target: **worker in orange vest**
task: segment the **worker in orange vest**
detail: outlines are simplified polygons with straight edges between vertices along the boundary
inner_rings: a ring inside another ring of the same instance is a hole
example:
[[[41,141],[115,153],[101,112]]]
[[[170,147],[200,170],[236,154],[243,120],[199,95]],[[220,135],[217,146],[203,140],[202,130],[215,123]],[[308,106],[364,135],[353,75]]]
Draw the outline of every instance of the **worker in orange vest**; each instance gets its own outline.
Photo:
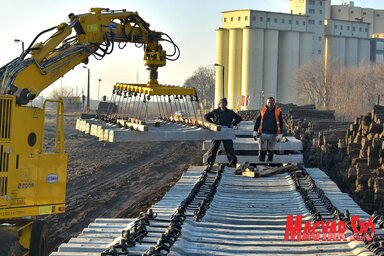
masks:
[[[266,154],[268,150],[268,159],[267,159],[269,163],[273,161],[273,150],[277,140],[281,138],[283,131],[283,123],[282,114],[280,108],[275,106],[275,101],[273,97],[269,97],[267,100],[267,105],[262,108],[259,115],[256,120],[254,128],[253,136],[256,141],[260,137],[259,144],[259,161],[264,163]]]

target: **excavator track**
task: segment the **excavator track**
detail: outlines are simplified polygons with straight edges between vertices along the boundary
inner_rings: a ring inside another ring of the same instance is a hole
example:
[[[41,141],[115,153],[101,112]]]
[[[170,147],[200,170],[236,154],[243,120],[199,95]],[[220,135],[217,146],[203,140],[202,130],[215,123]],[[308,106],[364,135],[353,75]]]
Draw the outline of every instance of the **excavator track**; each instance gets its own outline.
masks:
[[[98,219],[82,232],[79,236],[60,246],[52,255],[157,255],[276,255],[280,254],[289,255],[299,254],[304,255],[375,255],[365,247],[372,246],[380,256],[379,246],[373,246],[377,241],[366,243],[358,241],[284,241],[287,215],[301,215],[304,221],[315,221],[321,216],[322,220],[346,219],[343,213],[348,210],[351,216],[357,214],[363,219],[368,219],[369,215],[363,211],[347,194],[341,192],[335,183],[319,169],[299,168],[294,172],[277,174],[267,177],[252,178],[236,175],[233,168],[214,167],[211,171],[202,167],[192,166],[184,174],[176,185],[158,202],[147,212],[135,219]],[[380,238],[382,230],[377,229],[375,238]],[[346,237],[352,233],[347,230]]]

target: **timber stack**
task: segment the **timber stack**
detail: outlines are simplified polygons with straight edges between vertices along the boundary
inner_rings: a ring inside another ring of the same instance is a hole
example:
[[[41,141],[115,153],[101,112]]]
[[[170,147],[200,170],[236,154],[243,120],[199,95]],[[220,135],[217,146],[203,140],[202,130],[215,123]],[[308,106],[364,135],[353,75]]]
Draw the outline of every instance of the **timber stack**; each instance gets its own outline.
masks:
[[[339,128],[332,128],[327,130],[319,131],[313,140],[313,146],[309,157],[328,174],[339,186],[343,192],[348,192],[359,204],[366,211],[371,212],[378,210],[384,207],[384,135],[383,127],[384,123],[384,106],[375,105],[373,110],[365,115],[355,118],[354,121],[346,126],[339,126]]]
[[[384,121],[384,106],[375,105],[371,113],[363,116],[356,118],[347,131],[346,136],[346,152],[351,160],[351,166],[346,170],[345,177],[350,190],[354,192],[355,200],[361,201],[361,204],[365,204],[365,208],[371,211],[377,210],[384,207],[384,133],[383,129]]]
[[[338,152],[334,145],[338,143],[338,137],[345,126],[345,122],[340,122],[335,119],[334,111],[316,109],[314,105],[309,105],[299,106],[292,104],[278,105],[280,106],[284,115],[286,130],[287,134],[291,135],[302,141],[303,145],[303,150],[304,162],[306,167],[314,167],[316,166],[324,168],[331,163],[339,159]]]

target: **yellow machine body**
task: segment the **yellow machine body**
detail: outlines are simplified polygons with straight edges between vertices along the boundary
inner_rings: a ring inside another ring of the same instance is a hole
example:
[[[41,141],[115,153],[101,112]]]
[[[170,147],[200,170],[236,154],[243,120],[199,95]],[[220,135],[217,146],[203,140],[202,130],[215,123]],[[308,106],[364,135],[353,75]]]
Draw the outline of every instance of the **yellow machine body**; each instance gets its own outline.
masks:
[[[64,135],[62,119],[62,103],[58,102],[58,114],[56,122],[56,140],[52,152],[43,152],[44,134],[44,109],[15,105],[15,96],[0,95],[0,206],[0,219],[8,219],[29,216],[33,216],[64,212],[65,206],[67,156],[64,152]]]
[[[169,36],[161,32],[152,31],[149,27],[149,23],[145,22],[136,12],[128,12],[124,10],[111,10],[107,8],[92,8],[91,12],[77,15],[69,14],[69,21],[40,32],[21,55],[4,66],[0,68],[0,224],[6,223],[10,225],[0,225],[0,231],[17,233],[18,242],[26,249],[31,251],[33,255],[42,255],[42,251],[47,251],[47,240],[48,232],[45,224],[33,219],[37,216],[42,215],[64,213],[65,207],[67,156],[64,152],[64,110],[62,101],[52,101],[57,104],[55,141],[49,146],[44,148],[45,104],[42,109],[28,106],[30,102],[55,81],[81,63],[87,64],[91,55],[101,59],[112,52],[114,43],[122,45],[126,43],[133,43],[139,46],[143,46],[144,54],[144,63],[149,71],[149,78],[146,86],[157,86],[158,68],[166,65],[166,60],[175,60],[179,57],[179,49]],[[171,42],[176,52],[168,56],[160,43],[162,41]],[[36,41],[42,34],[55,30],[54,34],[43,42]],[[3,234],[0,239],[6,238]],[[33,240],[36,236],[39,240]],[[36,244],[41,247],[36,248]],[[169,58],[176,55],[173,59]]]

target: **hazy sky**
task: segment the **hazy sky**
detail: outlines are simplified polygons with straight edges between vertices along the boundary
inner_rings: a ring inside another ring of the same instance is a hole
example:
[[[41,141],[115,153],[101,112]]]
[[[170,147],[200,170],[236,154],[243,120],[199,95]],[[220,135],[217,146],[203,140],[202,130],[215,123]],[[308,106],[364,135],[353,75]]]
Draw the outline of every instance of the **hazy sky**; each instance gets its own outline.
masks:
[[[150,29],[165,32],[177,43],[181,51],[180,59],[175,62],[167,62],[167,66],[159,69],[159,80],[160,84],[180,85],[200,66],[211,65],[215,63],[215,31],[221,24],[221,12],[238,9],[249,9],[280,12],[289,12],[289,0],[179,0],[100,0],[96,1],[86,0],[67,0],[63,1],[43,0],[14,0],[0,2],[1,13],[0,18],[1,30],[0,49],[0,66],[4,65],[21,53],[21,44],[14,43],[15,38],[25,41],[26,48],[38,33],[46,29],[67,21],[68,14],[73,13],[77,14],[89,12],[90,7],[103,7],[113,9],[125,9],[129,11],[137,11],[142,18],[151,24]],[[101,79],[101,86],[100,95],[110,95],[113,85],[117,82],[136,83],[138,74],[138,83],[146,83],[148,74],[142,61],[144,50],[136,48],[133,44],[129,44],[126,48],[122,50],[115,48],[114,52],[100,61],[91,57],[88,66],[91,70],[91,98],[97,98],[97,91],[98,79]],[[87,71],[80,65],[49,87],[49,89],[60,87],[61,84],[72,87],[80,93],[87,83]],[[384,0],[356,0],[354,5],[379,9],[384,9]],[[333,0],[331,4],[341,4],[342,0]],[[166,49],[170,49],[167,44],[163,44]],[[50,93],[45,90],[44,95]]]

